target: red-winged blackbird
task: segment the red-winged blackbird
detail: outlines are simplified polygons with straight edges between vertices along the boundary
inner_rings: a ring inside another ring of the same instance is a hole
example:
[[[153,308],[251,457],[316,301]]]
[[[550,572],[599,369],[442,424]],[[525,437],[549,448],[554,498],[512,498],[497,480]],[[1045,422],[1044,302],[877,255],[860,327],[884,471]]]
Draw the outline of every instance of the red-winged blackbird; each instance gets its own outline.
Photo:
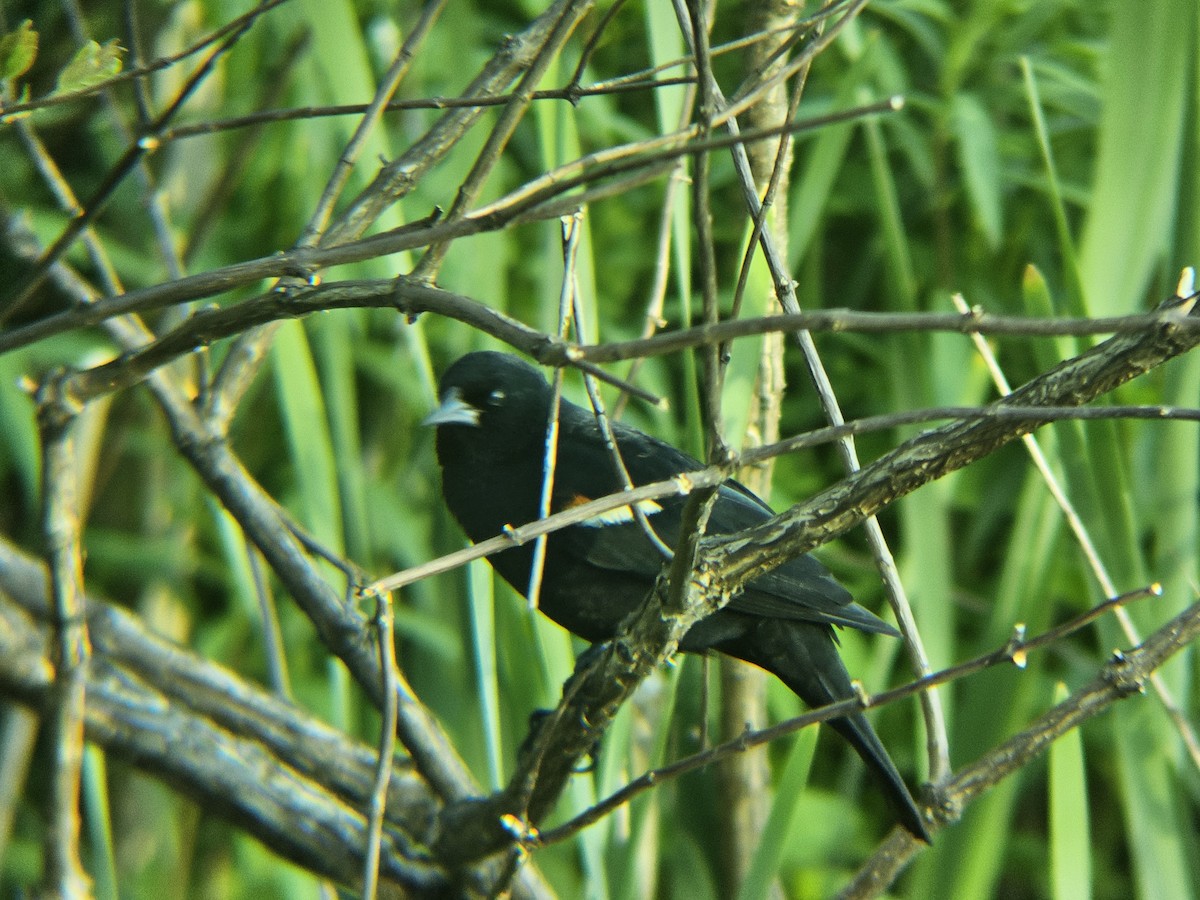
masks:
[[[535,368],[506,353],[476,352],[462,357],[445,372],[439,388],[441,404],[424,422],[437,427],[436,444],[446,503],[471,540],[477,542],[538,518],[544,474],[546,436],[553,398],[551,387]],[[760,666],[778,677],[810,707],[820,706],[854,696],[850,678],[836,650],[833,625],[896,636],[897,632],[857,603],[816,559],[803,555],[754,580],[724,608],[693,626],[680,646],[685,652],[716,650]],[[644,600],[663,567],[664,557],[626,507],[548,536],[540,597],[540,611],[578,636],[594,643],[612,638],[621,622]],[[559,412],[559,432],[551,502],[552,512],[620,491],[623,485],[594,414],[563,399]],[[830,721],[880,779],[901,824],[920,839],[929,840],[923,820],[902,778],[864,715],[858,714]],[[635,487],[704,467],[697,460],[631,427],[611,425],[622,460]],[[709,520],[708,533],[728,533],[747,528],[773,515],[771,508],[742,485],[730,479],[721,486]],[[519,593],[527,593],[534,551],[529,543],[490,556],[491,564]],[[667,546],[675,545],[685,499],[676,497],[641,506],[652,528]]]

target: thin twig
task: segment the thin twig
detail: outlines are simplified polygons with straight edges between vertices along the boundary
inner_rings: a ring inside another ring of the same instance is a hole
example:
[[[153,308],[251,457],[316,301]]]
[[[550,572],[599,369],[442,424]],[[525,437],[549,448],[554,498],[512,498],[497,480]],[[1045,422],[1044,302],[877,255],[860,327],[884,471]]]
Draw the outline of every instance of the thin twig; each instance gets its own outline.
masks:
[[[1200,328],[1200,322],[1177,310],[1092,318],[1017,316],[987,313],[975,306],[961,313],[901,312],[878,312],[833,308],[718,322],[665,332],[646,338],[592,345],[563,348],[569,359],[604,363],[666,355],[712,343],[776,332],[797,330],[866,333],[946,332],[950,333],[1040,337],[1103,335],[1140,330],[1163,321],[1178,323],[1183,328]]]
[[[560,340],[567,337],[574,310],[572,299],[577,289],[575,269],[582,223],[582,212],[562,219],[563,274],[560,285],[557,334]],[[553,376],[552,399],[549,411],[544,444],[543,473],[538,512],[538,519],[550,516],[558,450],[559,420],[562,397],[563,369],[556,369]],[[547,546],[547,535],[539,535],[535,541],[528,588],[526,594],[528,606],[531,610],[538,608]]]
[[[262,627],[263,646],[265,661],[271,687],[280,697],[290,700],[292,696],[286,651],[277,609],[260,553],[243,534],[243,542],[258,605],[259,617]]]
[[[1098,319],[1012,317],[918,313],[871,313],[831,310],[730,321],[657,335],[650,339],[589,346],[566,344],[467,297],[400,278],[393,280],[327,283],[290,296],[272,292],[233,307],[203,310],[150,344],[148,331],[140,349],[80,374],[71,387],[84,399],[137,383],[148,373],[194,350],[268,322],[344,308],[395,307],[410,317],[427,311],[462,321],[525,352],[547,366],[573,366],[653,404],[663,404],[657,396],[599,368],[597,363],[664,354],[688,346],[702,346],[732,338],[801,328],[811,331],[901,332],[928,329],[970,333],[977,321],[980,333],[1042,336],[1046,335],[1123,333],[1139,331],[1156,324],[1169,323],[1183,329],[1200,328],[1200,320],[1182,315],[1178,310]],[[80,326],[107,319],[88,306],[72,314]],[[27,342],[15,330],[0,336],[0,353]],[[107,305],[109,301],[100,299],[93,306]]]
[[[388,789],[391,781],[398,714],[398,687],[394,637],[392,599],[391,594],[380,594],[376,596],[375,627],[382,683],[381,688],[384,699],[382,712],[375,783],[370,798],[367,821],[366,849],[364,855],[363,900],[374,900],[378,881],[383,828],[386,812]]]
[[[332,216],[333,210],[352,173],[353,168],[380,120],[384,111],[406,76],[418,49],[444,10],[447,0],[429,0],[377,87],[375,95],[365,110],[351,138],[347,143],[327,181],[326,185],[310,219],[296,243],[297,247],[314,246],[326,229]]]
[[[327,232],[323,244],[330,247],[356,240],[392,205],[420,184],[423,176],[448,155],[484,113],[478,106],[451,110],[442,117],[418,140],[397,158],[386,163],[368,186],[364,188]],[[508,38],[504,45],[487,63],[463,93],[466,98],[495,96],[503,91],[529,66],[549,38],[551,31],[563,24],[567,8],[578,4],[580,0],[555,0],[521,32]]]
[[[163,142],[213,135],[227,131],[278,123],[363,114],[369,105],[362,103],[268,109],[244,115],[180,125],[163,133]],[[539,89],[531,94],[533,101],[562,101],[573,102],[590,97],[638,92],[691,83],[691,78],[668,78],[613,81],[585,86],[570,85],[561,88]],[[434,97],[391,101],[384,108],[384,112],[423,110],[474,109],[504,106],[514,98],[512,92],[490,96]]]
[[[175,54],[158,58],[143,66],[128,69],[94,84],[71,92],[55,93],[39,99],[6,105],[0,104],[0,125],[16,115],[51,106],[71,103],[110,89],[127,81],[140,79],[169,67],[203,50],[242,28],[248,23],[289,0],[268,0],[227,23]]]
[[[0,307],[0,323],[4,322],[22,307],[33,295],[45,279],[50,267],[57,262],[86,226],[92,223],[104,209],[127,174],[135,168],[145,155],[158,146],[158,134],[179,111],[185,102],[212,72],[218,59],[230,50],[257,19],[248,17],[243,24],[220,43],[188,78],[170,104],[155,119],[143,135],[129,144],[123,154],[111,168],[83,207],[81,213],[69,221],[58,237],[45,252],[13,296]],[[266,9],[260,5],[260,13]]]
[[[565,87],[535,90],[532,94],[532,100],[566,101],[573,104],[590,97],[653,90],[660,88],[696,84],[693,76],[657,78],[659,74],[690,62],[690,58],[679,58],[584,86],[577,83],[588,55],[584,53],[571,80]],[[341,104],[261,110],[250,114],[181,125],[163,133],[163,142],[219,133],[224,131],[272,123],[361,114],[369,104]],[[418,110],[475,109],[508,104],[513,96],[512,92],[487,96],[429,97],[390,101],[385,108],[385,112]],[[742,50],[756,43],[804,30],[833,14],[835,3],[816,14],[788,26],[759,31],[713,47],[710,54],[715,57]],[[614,3],[591,39],[603,33],[603,27],[622,3]],[[8,110],[18,113],[29,106],[14,106],[0,110],[0,122]]]
[[[673,496],[685,496],[694,490],[723,482],[737,469],[760,464],[783,454],[838,441],[844,437],[949,419],[962,422],[989,420],[1019,422],[1037,421],[1043,424],[1064,420],[1150,419],[1200,422],[1200,409],[1147,406],[1079,407],[1050,406],[939,407],[850,420],[839,426],[827,426],[787,438],[774,443],[750,448],[734,456],[725,464],[707,467],[673,479],[655,482],[617,492],[519,526],[509,526],[500,535],[391,575],[364,588],[363,593],[369,595],[381,590],[395,590],[429,577],[450,571],[476,559],[483,558],[622,507]]]
[[[499,230],[509,224],[562,215],[560,198],[599,179],[642,171],[654,177],[669,170],[679,156],[809,129],[896,109],[894,99],[774,128],[746,132],[736,137],[716,137],[706,142],[688,142],[686,133],[643,141],[594,154],[561,166],[498,200],[455,221],[439,222],[434,218],[364,238],[346,239],[346,231],[353,235],[370,223],[333,226],[322,247],[281,252],[102,300],[83,309],[67,310],[0,333],[0,354],[68,330],[95,324],[112,316],[136,311],[144,312],[217,295],[264,279],[295,275],[305,276],[322,269],[402,252],[468,235]],[[362,216],[380,202],[363,202]],[[578,205],[578,197],[569,202]]]

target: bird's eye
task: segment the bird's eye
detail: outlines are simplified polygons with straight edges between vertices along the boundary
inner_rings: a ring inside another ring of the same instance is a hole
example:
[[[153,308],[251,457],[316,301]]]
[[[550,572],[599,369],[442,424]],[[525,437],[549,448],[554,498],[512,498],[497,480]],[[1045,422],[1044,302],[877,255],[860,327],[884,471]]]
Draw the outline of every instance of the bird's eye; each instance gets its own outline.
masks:
[[[495,406],[499,406],[504,400],[506,396],[504,391],[500,389],[495,389],[489,394],[488,399],[490,405]]]

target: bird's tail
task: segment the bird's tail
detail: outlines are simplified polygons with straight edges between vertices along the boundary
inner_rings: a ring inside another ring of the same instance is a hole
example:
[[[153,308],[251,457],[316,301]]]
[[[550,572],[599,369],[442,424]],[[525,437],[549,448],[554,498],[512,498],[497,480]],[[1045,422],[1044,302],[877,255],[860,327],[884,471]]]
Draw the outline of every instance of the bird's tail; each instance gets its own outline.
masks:
[[[860,713],[849,717],[831,720],[829,724],[851,744],[881,785],[899,822],[912,834],[926,843],[930,843],[930,836],[922,816],[906,784],[896,769],[885,749],[866,718]]]
[[[768,670],[779,678],[810,707],[817,707],[854,697],[849,676],[838,654],[830,626],[794,621],[762,620],[751,635],[736,641],[737,646],[721,646],[722,650]],[[883,789],[899,822],[915,836],[928,843],[930,837],[922,816],[906,784],[865,716],[857,714],[831,720],[829,724],[851,744]]]

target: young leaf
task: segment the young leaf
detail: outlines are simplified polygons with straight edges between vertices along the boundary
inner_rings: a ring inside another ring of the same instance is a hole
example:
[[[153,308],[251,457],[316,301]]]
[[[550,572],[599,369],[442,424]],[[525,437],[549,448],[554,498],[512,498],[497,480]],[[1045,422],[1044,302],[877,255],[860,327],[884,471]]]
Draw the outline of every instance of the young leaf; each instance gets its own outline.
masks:
[[[13,80],[24,74],[32,65],[37,55],[38,41],[38,33],[32,29],[32,21],[26,18],[15,30],[0,37],[0,81]]]
[[[124,51],[118,44],[115,38],[102,45],[93,40],[88,41],[75,55],[58,76],[55,93],[67,93],[84,89],[98,83],[119,73],[122,67],[121,57]]]

